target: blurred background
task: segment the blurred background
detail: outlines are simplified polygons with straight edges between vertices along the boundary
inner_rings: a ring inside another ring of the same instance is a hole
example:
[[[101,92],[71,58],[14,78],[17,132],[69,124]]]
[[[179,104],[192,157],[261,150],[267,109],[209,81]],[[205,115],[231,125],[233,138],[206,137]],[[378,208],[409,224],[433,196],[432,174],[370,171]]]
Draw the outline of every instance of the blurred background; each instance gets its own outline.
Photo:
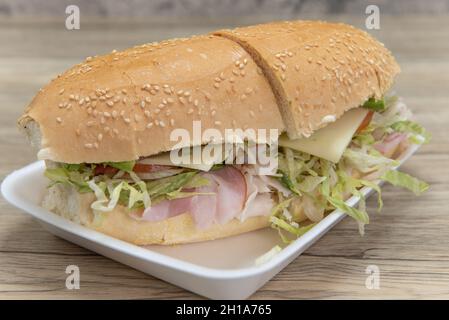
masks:
[[[85,14],[94,17],[125,17],[129,18],[140,17],[150,18],[173,17],[224,18],[222,17],[236,18],[262,16],[277,18],[295,18],[304,14],[311,15],[334,14],[360,14],[368,4],[378,5],[385,12],[391,14],[440,14],[449,12],[449,0],[443,0],[397,0],[393,1],[381,0],[373,1],[351,0],[248,0],[241,1],[237,0],[131,0],[127,1],[116,0],[0,0],[0,16],[30,16],[49,17],[60,16],[65,10],[66,6],[71,4],[78,5]]]

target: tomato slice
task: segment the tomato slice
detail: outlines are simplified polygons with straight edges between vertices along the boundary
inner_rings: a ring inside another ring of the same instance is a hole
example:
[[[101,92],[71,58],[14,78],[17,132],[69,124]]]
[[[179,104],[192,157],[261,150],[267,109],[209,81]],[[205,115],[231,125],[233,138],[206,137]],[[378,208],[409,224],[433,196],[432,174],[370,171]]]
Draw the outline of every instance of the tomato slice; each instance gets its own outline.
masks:
[[[133,171],[137,173],[144,173],[155,172],[168,169],[170,168],[174,168],[172,166],[156,165],[146,164],[136,163],[133,168]]]
[[[118,169],[110,166],[98,165],[97,165],[94,170],[94,175],[114,174],[118,172],[120,170]]]
[[[369,111],[361,123],[356,131],[356,133],[359,133],[367,127],[371,121],[374,114],[374,111]]]

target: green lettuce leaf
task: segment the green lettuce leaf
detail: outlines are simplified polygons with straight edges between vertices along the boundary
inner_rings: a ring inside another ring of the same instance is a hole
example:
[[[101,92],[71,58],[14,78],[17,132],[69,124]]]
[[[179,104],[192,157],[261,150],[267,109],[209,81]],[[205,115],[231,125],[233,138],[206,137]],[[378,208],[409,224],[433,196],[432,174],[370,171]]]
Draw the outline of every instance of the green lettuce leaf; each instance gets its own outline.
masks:
[[[412,134],[415,138],[417,138],[415,141],[419,143],[427,143],[429,142],[431,138],[431,134],[424,129],[421,125],[415,122],[407,120],[403,120],[405,121],[398,121],[392,124],[391,127],[394,130],[400,132],[404,132]],[[422,137],[423,141],[422,140],[420,141],[419,137]]]
[[[395,170],[390,170],[385,173],[381,178],[382,180],[386,181],[395,186],[399,186],[407,189],[413,192],[418,195],[427,190],[428,190],[429,186],[426,182],[420,180],[405,173]]]
[[[379,112],[383,111],[386,109],[384,100],[383,99],[377,100],[373,98],[370,98],[363,104],[363,108],[369,109],[374,111]]]
[[[368,224],[369,222],[369,217],[367,213],[366,212],[350,206],[346,204],[346,202],[340,199],[335,198],[331,197],[328,197],[327,200],[336,208],[347,214],[353,218],[357,221],[363,224]]]
[[[104,163],[104,164],[118,169],[123,171],[127,172],[131,172],[135,165],[135,161],[125,161],[121,162],[108,162]]]

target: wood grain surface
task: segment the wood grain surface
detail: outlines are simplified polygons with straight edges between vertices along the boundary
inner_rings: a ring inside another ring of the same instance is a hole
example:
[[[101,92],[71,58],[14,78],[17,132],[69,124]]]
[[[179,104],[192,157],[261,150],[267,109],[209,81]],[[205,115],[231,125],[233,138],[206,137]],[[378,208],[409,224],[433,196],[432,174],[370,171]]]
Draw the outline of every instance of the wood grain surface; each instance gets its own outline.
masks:
[[[405,17],[382,17],[380,30],[372,32],[391,49],[400,63],[402,70],[395,87],[415,113],[417,119],[434,134],[431,143],[422,147],[418,153],[403,166],[403,170],[424,179],[430,183],[431,189],[419,198],[408,192],[389,186],[383,187],[384,209],[380,215],[375,212],[375,198],[368,201],[373,220],[367,227],[365,236],[360,238],[355,223],[347,218],[265,285],[251,297],[255,299],[364,298],[444,298],[449,299],[449,31],[449,16]],[[82,21],[80,31],[66,31],[63,21],[44,21],[1,19],[0,25],[0,176],[2,180],[10,172],[35,160],[35,154],[16,128],[15,121],[38,89],[63,70],[86,57],[128,47],[132,45],[167,38],[200,33],[241,22],[187,21],[183,22],[157,21]],[[0,299],[39,298],[178,298],[200,298],[191,293],[86,250],[49,234],[29,216],[0,198]],[[79,265],[82,275],[81,290],[67,290],[65,286],[65,267],[71,264]],[[380,290],[366,289],[366,267],[374,264],[380,268]],[[340,17],[327,18],[348,22],[362,28],[363,17]],[[248,24],[259,20],[253,18],[244,22]]]

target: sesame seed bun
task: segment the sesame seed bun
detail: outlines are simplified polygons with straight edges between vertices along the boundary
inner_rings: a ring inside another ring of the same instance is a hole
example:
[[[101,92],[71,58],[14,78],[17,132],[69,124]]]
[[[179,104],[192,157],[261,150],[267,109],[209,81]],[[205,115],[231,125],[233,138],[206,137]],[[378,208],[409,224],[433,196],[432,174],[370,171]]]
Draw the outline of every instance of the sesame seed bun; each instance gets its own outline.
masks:
[[[246,51],[236,43],[226,38],[209,35],[147,44],[101,56],[89,58],[60,75],[38,93],[19,120],[19,124],[38,148],[38,158],[68,163],[120,161],[128,161],[170,150],[179,141],[170,141],[170,132],[176,128],[186,129],[192,134],[193,120],[201,120],[202,129],[215,128],[223,134],[226,128],[278,129],[282,133],[284,127],[274,95],[265,77]],[[205,140],[200,143],[210,142]]]
[[[170,140],[170,133],[177,128],[187,129],[192,136],[192,121],[200,120],[203,129],[214,128],[222,132],[229,128],[278,129],[279,133],[286,131],[291,138],[308,136],[328,123],[327,118],[336,119],[349,109],[360,106],[370,97],[380,98],[390,87],[399,67],[389,51],[365,32],[344,24],[306,21],[272,23],[230,30],[221,30],[209,35],[147,44],[102,56],[89,58],[60,75],[38,93],[19,120],[19,125],[38,149],[38,158],[67,163],[91,163],[133,160],[171,150],[176,142]],[[215,225],[206,230],[197,230],[188,213],[159,222],[137,221],[129,217],[126,208],[119,205],[106,215],[101,224],[95,224],[90,206],[94,198],[93,194],[81,194],[71,187],[58,184],[48,189],[42,206],[56,213],[94,229],[135,244],[172,244],[216,239],[269,226],[268,216],[250,218],[242,222],[235,219],[224,225]],[[194,142],[199,144],[211,142],[203,140]]]
[[[370,97],[380,98],[390,87],[400,68],[391,54],[382,44],[363,31],[342,23],[331,23],[316,21],[285,21],[213,32],[214,34],[228,38],[238,43],[248,51],[267,77],[276,96],[288,135],[292,139],[310,135],[316,130],[328,124],[322,119],[328,115],[332,115],[338,118],[347,110],[360,106]]]

